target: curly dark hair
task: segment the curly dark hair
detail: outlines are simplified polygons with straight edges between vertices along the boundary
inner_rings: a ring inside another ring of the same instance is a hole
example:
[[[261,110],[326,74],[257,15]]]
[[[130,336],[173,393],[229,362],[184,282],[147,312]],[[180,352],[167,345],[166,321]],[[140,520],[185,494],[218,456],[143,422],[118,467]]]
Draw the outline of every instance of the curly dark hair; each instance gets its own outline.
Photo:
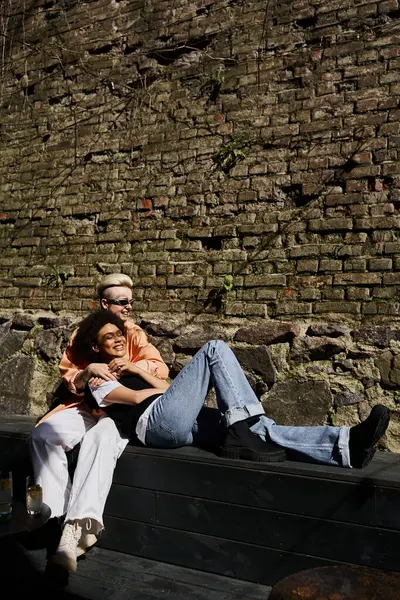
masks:
[[[104,325],[109,324],[114,324],[124,334],[126,330],[124,321],[114,313],[108,310],[100,309],[90,314],[79,324],[77,332],[72,342],[71,351],[74,361],[83,362],[99,362],[99,355],[93,351],[92,347],[97,341],[97,335]]]

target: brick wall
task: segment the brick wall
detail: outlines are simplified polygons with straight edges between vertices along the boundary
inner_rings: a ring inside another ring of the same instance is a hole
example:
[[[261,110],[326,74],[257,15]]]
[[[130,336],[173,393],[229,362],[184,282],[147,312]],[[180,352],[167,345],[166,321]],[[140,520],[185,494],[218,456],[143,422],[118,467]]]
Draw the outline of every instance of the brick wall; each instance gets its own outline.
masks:
[[[373,322],[397,319],[400,313],[400,159],[400,10],[397,0],[280,0],[120,0],[3,0],[0,9],[0,226],[1,230],[0,311],[26,309],[73,313],[87,311],[96,279],[104,273],[122,270],[135,278],[135,312],[185,315],[225,313],[229,318],[328,319],[335,317]]]

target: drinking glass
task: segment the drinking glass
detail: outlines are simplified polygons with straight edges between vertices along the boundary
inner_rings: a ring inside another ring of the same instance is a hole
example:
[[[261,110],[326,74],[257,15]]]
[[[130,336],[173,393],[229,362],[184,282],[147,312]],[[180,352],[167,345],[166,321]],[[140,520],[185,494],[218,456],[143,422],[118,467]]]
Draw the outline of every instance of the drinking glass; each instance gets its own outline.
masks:
[[[0,470],[0,523],[4,523],[10,521],[12,513],[12,502],[13,494],[12,475],[11,471]]]
[[[36,477],[31,475],[26,478],[26,508],[28,515],[33,516],[37,516],[41,514],[41,511],[43,502],[42,498],[42,494],[41,477]]]

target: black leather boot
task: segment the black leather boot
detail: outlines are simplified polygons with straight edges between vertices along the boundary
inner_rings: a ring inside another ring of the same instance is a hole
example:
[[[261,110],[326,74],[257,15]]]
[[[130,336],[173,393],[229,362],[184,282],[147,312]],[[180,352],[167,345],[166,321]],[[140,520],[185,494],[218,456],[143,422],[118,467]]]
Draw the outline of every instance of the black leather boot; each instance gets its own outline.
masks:
[[[264,462],[283,462],[286,458],[286,452],[282,447],[272,442],[265,442],[256,434],[250,430],[250,426],[256,422],[260,417],[253,417],[237,422],[227,428],[225,438],[222,444],[217,447],[217,455],[225,458],[246,460]]]
[[[349,445],[350,463],[353,468],[362,468],[366,466],[371,462],[376,450],[376,444],[385,433],[390,421],[390,410],[382,405],[377,405],[372,408],[370,415],[361,423],[350,428]]]

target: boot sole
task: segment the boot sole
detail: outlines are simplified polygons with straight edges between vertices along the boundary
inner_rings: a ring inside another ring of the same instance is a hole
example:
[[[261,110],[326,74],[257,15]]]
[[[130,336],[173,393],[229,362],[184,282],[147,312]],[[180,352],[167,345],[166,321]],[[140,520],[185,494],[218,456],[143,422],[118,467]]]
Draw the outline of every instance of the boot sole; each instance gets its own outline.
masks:
[[[362,461],[360,466],[354,468],[365,468],[372,460],[376,452],[376,444],[382,437],[385,433],[389,424],[390,420],[390,413],[389,409],[386,410],[388,411],[381,415],[379,422],[377,424],[372,441],[371,446],[365,449],[365,455]]]
[[[93,545],[85,547],[79,546],[77,546],[77,558],[81,557],[82,556],[92,548],[93,548],[94,544]]]
[[[93,540],[93,543],[88,545],[82,544],[83,545],[78,544],[77,549],[77,558],[78,558],[84,554],[92,548],[97,542],[97,537],[94,542]]]
[[[250,448],[234,448],[228,447],[218,449],[217,453],[220,457],[224,458],[240,460],[245,460],[257,462],[282,462],[286,460],[286,452],[282,449],[272,452],[264,453],[260,453]]]
[[[372,443],[373,447],[381,438],[385,433],[390,421],[390,412],[388,408],[382,416],[381,416],[380,420],[377,425],[373,439]]]

